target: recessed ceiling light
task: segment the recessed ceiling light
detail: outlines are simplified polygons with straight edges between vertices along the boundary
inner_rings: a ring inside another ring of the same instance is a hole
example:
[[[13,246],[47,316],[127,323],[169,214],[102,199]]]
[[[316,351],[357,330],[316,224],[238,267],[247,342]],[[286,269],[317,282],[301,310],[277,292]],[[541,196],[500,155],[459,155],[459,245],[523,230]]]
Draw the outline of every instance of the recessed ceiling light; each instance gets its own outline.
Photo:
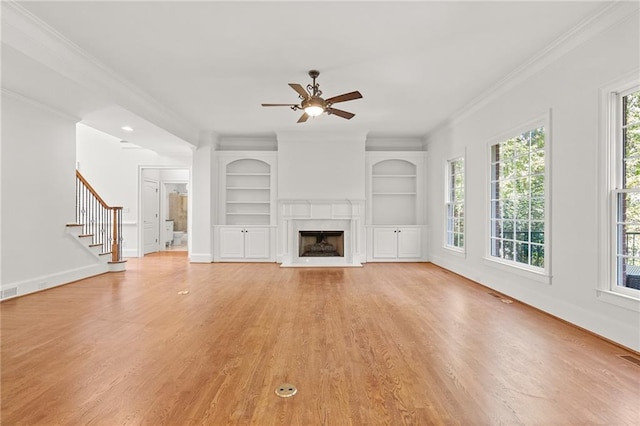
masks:
[[[129,126],[125,126],[121,127],[121,129],[128,132],[132,132],[133,130],[133,128]]]

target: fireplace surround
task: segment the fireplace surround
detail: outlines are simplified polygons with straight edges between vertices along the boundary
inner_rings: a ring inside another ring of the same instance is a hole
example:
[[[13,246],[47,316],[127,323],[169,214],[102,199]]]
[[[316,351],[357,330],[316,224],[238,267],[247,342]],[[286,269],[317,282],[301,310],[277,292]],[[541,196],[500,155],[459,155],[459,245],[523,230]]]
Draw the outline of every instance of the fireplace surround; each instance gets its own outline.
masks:
[[[283,267],[315,267],[319,266],[334,267],[362,266],[361,262],[365,260],[364,245],[364,200],[279,200],[278,250],[279,250],[278,260]],[[305,255],[305,246],[312,246],[316,244],[316,255]],[[332,255],[322,255],[330,252],[328,245],[342,245],[341,252],[336,246],[335,253],[331,251]],[[310,235],[314,235],[312,240],[305,239]],[[319,254],[324,249],[327,253]]]

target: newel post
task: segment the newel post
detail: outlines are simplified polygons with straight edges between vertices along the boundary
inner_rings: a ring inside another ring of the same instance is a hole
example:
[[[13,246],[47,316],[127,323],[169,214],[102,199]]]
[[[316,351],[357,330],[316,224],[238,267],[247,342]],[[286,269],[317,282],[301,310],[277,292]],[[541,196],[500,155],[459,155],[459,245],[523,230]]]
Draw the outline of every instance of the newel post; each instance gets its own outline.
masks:
[[[112,262],[120,262],[120,245],[119,240],[120,242],[119,228],[120,230],[119,221],[119,212],[123,209],[120,207],[113,207],[113,219],[112,244],[111,248],[112,256]]]

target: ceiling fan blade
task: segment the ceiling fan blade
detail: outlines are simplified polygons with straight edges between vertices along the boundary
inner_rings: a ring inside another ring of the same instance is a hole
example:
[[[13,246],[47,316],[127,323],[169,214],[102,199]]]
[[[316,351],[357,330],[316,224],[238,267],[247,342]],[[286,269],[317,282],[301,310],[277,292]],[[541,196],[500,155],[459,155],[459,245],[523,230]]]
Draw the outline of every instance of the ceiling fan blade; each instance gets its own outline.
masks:
[[[297,123],[301,123],[306,122],[309,117],[310,116],[306,113],[303,113],[303,114],[299,119],[297,122]]]
[[[362,96],[359,91],[355,91],[353,92],[347,93],[326,99],[326,102],[330,104],[352,100],[362,98]]]
[[[355,116],[355,114],[345,111],[333,108],[327,108],[327,112],[330,114],[338,116],[346,119],[350,119]]]
[[[287,107],[299,106],[296,104],[280,104],[268,103],[264,103],[260,105],[264,106],[262,107],[279,106],[289,106]]]
[[[305,89],[299,84],[293,83],[289,83],[289,86],[295,90],[303,99],[308,99],[309,97],[309,95]]]

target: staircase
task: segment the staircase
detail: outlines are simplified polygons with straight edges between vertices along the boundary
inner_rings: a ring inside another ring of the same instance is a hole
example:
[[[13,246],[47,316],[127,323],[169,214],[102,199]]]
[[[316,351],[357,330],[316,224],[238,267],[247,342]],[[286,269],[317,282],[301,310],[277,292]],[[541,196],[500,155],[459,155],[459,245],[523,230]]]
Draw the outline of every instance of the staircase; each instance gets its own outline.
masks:
[[[108,265],[108,272],[124,271],[126,261],[122,259],[122,207],[109,206],[79,172],[76,169],[76,222],[66,225],[67,233],[75,239],[100,260]]]

